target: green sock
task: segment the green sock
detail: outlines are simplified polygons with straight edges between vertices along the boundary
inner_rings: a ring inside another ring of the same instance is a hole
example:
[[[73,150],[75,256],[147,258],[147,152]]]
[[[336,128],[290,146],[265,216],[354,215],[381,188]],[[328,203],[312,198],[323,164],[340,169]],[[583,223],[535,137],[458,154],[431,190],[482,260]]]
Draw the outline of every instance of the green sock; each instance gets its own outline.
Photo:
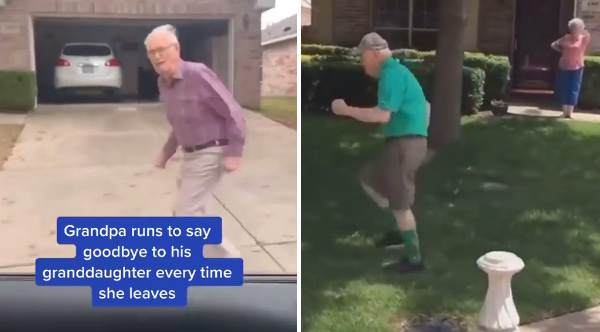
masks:
[[[419,249],[419,242],[418,235],[415,229],[410,231],[406,231],[402,232],[402,236],[405,243],[405,250],[408,258],[411,263],[421,263],[421,257]]]

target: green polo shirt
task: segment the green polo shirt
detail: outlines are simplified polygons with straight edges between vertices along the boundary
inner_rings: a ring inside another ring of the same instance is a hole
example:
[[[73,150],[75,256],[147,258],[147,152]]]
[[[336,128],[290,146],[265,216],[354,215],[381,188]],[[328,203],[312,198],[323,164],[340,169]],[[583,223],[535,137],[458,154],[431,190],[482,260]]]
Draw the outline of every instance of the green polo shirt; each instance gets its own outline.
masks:
[[[427,136],[427,102],[422,87],[410,70],[393,58],[388,58],[382,65],[379,79],[378,102],[378,108],[384,110],[390,111],[391,115],[390,120],[384,126],[384,132],[386,136],[403,136],[416,135]]]

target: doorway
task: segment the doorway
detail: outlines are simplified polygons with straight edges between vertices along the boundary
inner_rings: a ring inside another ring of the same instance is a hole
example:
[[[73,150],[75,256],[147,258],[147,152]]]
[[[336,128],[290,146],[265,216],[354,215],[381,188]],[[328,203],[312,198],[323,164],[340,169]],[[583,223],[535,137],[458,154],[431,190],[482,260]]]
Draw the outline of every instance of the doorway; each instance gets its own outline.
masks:
[[[513,89],[532,90],[545,90],[552,91],[554,87],[556,70],[560,54],[550,48],[550,44],[560,37],[561,0],[516,0],[515,23],[513,47]]]

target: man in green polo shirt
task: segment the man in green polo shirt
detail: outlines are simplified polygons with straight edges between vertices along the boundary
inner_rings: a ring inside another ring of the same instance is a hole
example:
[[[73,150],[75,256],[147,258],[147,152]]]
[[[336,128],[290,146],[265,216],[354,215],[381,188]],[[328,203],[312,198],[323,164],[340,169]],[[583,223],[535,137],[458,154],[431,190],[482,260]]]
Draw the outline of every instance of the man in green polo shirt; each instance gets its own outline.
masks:
[[[415,188],[415,176],[427,153],[427,134],[429,114],[429,106],[419,82],[408,69],[393,58],[386,41],[376,33],[371,33],[364,36],[358,48],[361,53],[365,72],[379,81],[378,104],[375,108],[363,108],[349,107],[341,98],[332,102],[332,111],[337,115],[348,116],[363,122],[383,123],[386,140],[381,157],[367,165],[361,173],[360,180],[365,192],[382,208],[388,208],[392,211],[399,231],[391,232],[378,242],[378,246],[394,245],[404,242],[406,256],[397,263],[397,271],[401,273],[413,272],[423,270],[424,266],[419,249],[419,240],[416,229],[416,221],[411,209],[414,202]]]

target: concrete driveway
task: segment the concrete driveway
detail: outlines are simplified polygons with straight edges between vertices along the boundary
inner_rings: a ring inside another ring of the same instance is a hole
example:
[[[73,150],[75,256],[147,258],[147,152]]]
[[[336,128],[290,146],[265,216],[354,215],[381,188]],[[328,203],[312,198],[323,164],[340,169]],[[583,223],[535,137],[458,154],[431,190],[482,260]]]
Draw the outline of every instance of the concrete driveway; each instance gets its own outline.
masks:
[[[80,105],[43,105],[26,118],[24,130],[0,176],[0,272],[33,272],[35,259],[39,257],[74,257],[74,246],[59,246],[56,242],[56,218],[60,216],[170,216],[175,194],[175,177],[178,170],[180,154],[163,171],[153,168],[153,162],[170,129],[161,106],[156,104],[86,104]],[[241,249],[245,262],[246,273],[296,273],[297,212],[296,175],[296,132],[250,111],[246,111],[248,136],[243,169],[226,177],[210,205],[210,214],[223,216],[225,234]]]

